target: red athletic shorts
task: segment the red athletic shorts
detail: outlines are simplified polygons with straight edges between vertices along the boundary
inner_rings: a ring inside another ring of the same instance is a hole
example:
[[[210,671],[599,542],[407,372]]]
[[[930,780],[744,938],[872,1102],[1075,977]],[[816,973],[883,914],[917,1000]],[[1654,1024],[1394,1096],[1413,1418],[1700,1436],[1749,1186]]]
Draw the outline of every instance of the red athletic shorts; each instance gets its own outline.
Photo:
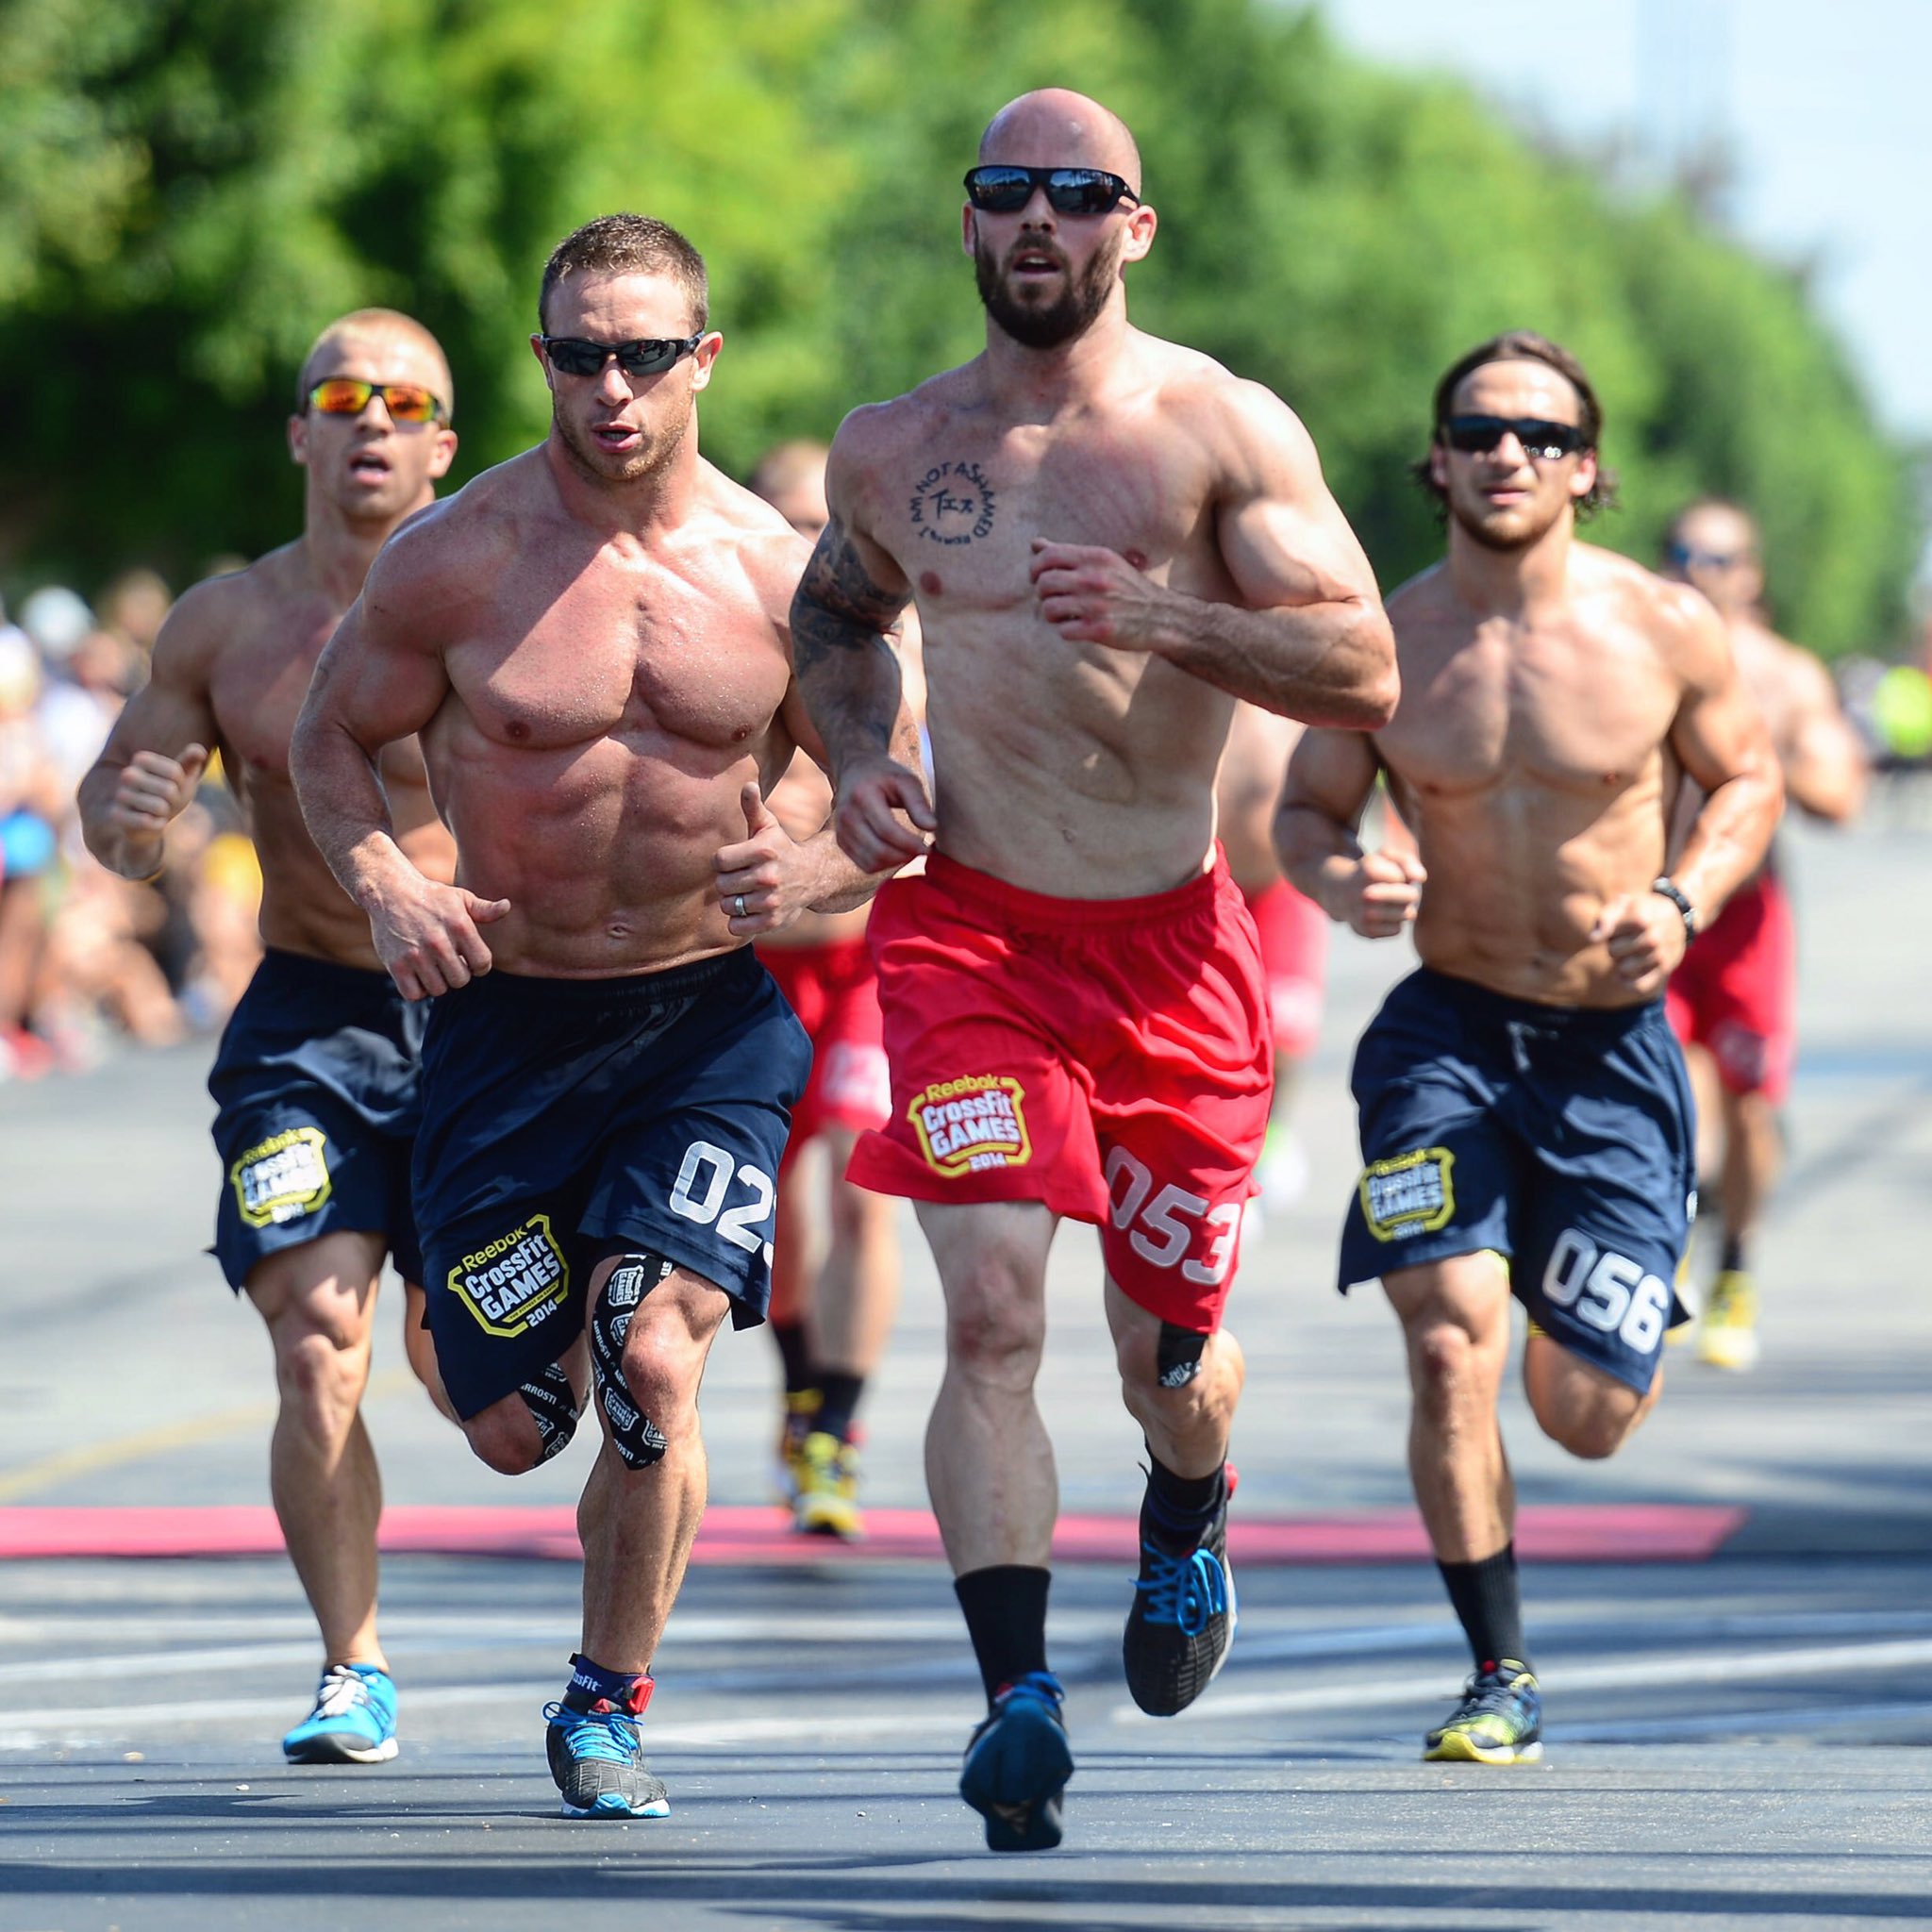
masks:
[[[880,1125],[889,1115],[891,1097],[876,980],[864,935],[824,945],[760,947],[758,955],[812,1041],[814,1055],[810,1079],[794,1112],[784,1162],[788,1168],[797,1151],[830,1126],[858,1132]]]
[[[881,1191],[947,1204],[1037,1199],[1059,1215],[1099,1224],[1107,1271],[1130,1300],[1195,1332],[1216,1328],[1234,1271],[1241,1214],[1265,1133],[1272,1094],[1272,1047],[1257,934],[1239,892],[1218,857],[1215,870],[1170,892],[1127,900],[1073,901],[1034,894],[935,855],[923,875],[893,880],[878,893],[870,924],[891,1072],[891,1120],[859,1141],[848,1173],[854,1181]]]
[[[1789,899],[1779,879],[1768,873],[1736,891],[1709,928],[1695,938],[1667,986],[1667,1012],[1679,1040],[1710,1050],[1724,1087],[1733,1093],[1759,1092],[1775,1105],[1787,1092],[1795,1054],[1795,937]]]
[[[1322,1011],[1329,922],[1321,909],[1283,877],[1258,892],[1242,892],[1257,927],[1273,1020],[1273,1037],[1276,1054],[1288,1058],[1301,1058],[1312,1051],[1318,1041]]]

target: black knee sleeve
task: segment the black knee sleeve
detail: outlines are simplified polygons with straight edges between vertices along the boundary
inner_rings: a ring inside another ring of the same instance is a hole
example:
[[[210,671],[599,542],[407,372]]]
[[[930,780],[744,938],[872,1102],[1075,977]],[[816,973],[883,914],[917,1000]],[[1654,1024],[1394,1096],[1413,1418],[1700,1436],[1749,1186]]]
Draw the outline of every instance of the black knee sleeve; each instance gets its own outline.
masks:
[[[1183,1328],[1163,1319],[1158,1339],[1157,1365],[1159,1387],[1178,1390],[1191,1382],[1199,1374],[1208,1334]]]
[[[596,1394],[616,1450],[628,1468],[641,1471],[660,1461],[668,1444],[661,1431],[634,1404],[622,1370],[623,1346],[633,1313],[647,1294],[673,1271],[673,1262],[646,1253],[622,1256],[592,1309],[588,1326]]]
[[[574,1388],[560,1365],[553,1364],[538,1377],[525,1384],[516,1391],[531,1414],[539,1431],[541,1444],[537,1463],[544,1463],[562,1451],[573,1439],[580,1414]]]

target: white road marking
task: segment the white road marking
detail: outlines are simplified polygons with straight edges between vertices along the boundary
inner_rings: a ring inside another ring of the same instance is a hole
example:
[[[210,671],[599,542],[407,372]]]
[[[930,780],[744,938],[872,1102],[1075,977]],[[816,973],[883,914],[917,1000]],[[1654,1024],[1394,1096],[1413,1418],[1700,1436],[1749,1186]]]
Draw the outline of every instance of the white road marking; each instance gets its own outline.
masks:
[[[1539,1683],[1551,1694],[1628,1687],[1759,1681],[1774,1677],[1852,1669],[1866,1671],[1907,1668],[1932,1663],[1932,1640],[1911,1640],[1855,1645],[1643,1657],[1613,1664],[1554,1667],[1538,1671]],[[1442,1700],[1446,1687],[1439,1674],[1368,1685],[1352,1678],[1344,1689],[1332,1684],[1281,1691],[1210,1696],[1174,1718],[1150,1719],[1132,1705],[1118,1706],[1111,1714],[1112,1723],[1123,1724],[1242,1718],[1325,1709],[1343,1702],[1351,1708],[1387,1707]]]

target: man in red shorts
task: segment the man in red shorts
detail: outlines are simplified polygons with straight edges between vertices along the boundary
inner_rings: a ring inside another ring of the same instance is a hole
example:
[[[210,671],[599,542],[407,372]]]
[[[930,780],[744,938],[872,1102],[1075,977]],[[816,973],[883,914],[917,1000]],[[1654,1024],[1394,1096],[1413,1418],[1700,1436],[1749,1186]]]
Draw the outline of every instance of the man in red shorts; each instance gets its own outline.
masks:
[[[1696,1335],[1700,1358],[1721,1368],[1748,1371],[1757,1360],[1757,1297],[1750,1272],[1750,1243],[1781,1160],[1778,1117],[1795,1055],[1796,958],[1792,915],[1774,850],[1759,871],[1735,893],[1672,975],[1667,996],[1668,1016],[1686,1050],[1701,1119],[1719,1126],[1721,1254]],[[1813,816],[1840,824],[1851,819],[1862,801],[1867,774],[1863,747],[1840,710],[1831,678],[1814,657],[1768,629],[1760,614],[1764,584],[1757,525],[1740,506],[1705,498],[1679,511],[1667,531],[1666,572],[1701,591],[1724,618],[1740,675],[1765,717],[1783,773],[1787,798]]]
[[[947,1367],[927,1435],[927,1478],[991,1707],[967,1750],[960,1788],[999,1851],[1058,1844],[1071,1759],[1044,1636],[1057,1479],[1033,1389],[1043,1342],[1047,1251],[1062,1216],[1098,1224],[1123,1395],[1150,1453],[1141,1572],[1124,1643],[1128,1687],[1142,1709],[1171,1714],[1195,1698],[1224,1658],[1236,1618],[1225,1561],[1226,1446],[1243,1365],[1221,1321],[1273,1083],[1266,997],[1254,926],[1214,843],[1214,778],[1236,700],[1343,726],[1383,723],[1397,695],[1391,636],[1367,560],[1326,489],[1307,434],[1276,397],[1196,353],[1137,332],[1127,322],[1123,272],[1147,256],[1157,230],[1131,133],[1097,102],[1051,89],[1021,97],[993,118],[968,175],[962,234],[987,313],[985,353],[896,401],[855,411],[839,431],[826,481],[831,514],[792,608],[797,675],[833,758],[841,844],[874,870],[917,855],[937,823],[927,871],[887,885],[870,923],[892,1074],[892,1121],[858,1143],[852,1177],[915,1201],[948,1299]],[[924,642],[937,822],[922,778],[885,750],[901,680],[885,633],[915,596]]]
[[[1243,702],[1236,709],[1217,784],[1217,824],[1226,861],[1257,927],[1268,993],[1274,1046],[1274,1099],[1264,1149],[1254,1174],[1263,1207],[1285,1209],[1300,1197],[1307,1184],[1307,1157],[1289,1121],[1299,1067],[1319,1042],[1328,939],[1326,916],[1281,874],[1271,831],[1287,762],[1301,731],[1295,723]]]
[[[842,913],[807,913],[790,927],[759,938],[757,950],[813,1041],[814,1064],[778,1173],[770,1326],[783,1363],[786,1408],[779,1440],[778,1477],[799,1531],[852,1539],[864,1533],[858,1499],[857,1410],[889,1336],[899,1294],[900,1264],[894,1201],[848,1181],[844,1173],[858,1134],[885,1124],[891,1096],[875,977],[865,938],[868,907]],[[755,467],[749,486],[813,542],[826,522],[824,490],[825,444],[799,440],[775,446]],[[826,824],[831,790],[816,764],[797,758],[767,803],[794,839],[806,839]],[[823,1246],[811,1198],[820,1157],[826,1171]]]

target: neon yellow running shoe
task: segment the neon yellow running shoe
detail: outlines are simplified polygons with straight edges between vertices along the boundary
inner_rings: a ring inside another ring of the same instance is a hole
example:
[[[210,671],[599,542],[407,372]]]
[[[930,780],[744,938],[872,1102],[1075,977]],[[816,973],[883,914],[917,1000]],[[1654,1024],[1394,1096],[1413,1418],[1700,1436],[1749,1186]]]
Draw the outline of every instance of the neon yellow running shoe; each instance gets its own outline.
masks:
[[[857,1503],[858,1457],[857,1446],[821,1429],[806,1435],[801,1453],[799,1488],[793,1514],[794,1527],[801,1532],[855,1541],[864,1535],[863,1518]]]
[[[1425,1734],[1424,1761],[1472,1762],[1502,1766],[1536,1762],[1541,1758],[1540,1690],[1535,1677],[1521,1661],[1507,1659],[1485,1666],[1468,1678],[1461,1702],[1443,1725]]]
[[[1713,1281],[1697,1331],[1697,1357],[1707,1364],[1732,1372],[1745,1372],[1756,1366],[1759,1356],[1759,1341],[1757,1331],[1757,1297],[1747,1273],[1732,1270],[1721,1272]]]
[[[788,1393],[773,1464],[773,1483],[774,1498],[782,1507],[792,1510],[797,1505],[805,1472],[803,1455],[806,1439],[812,1431],[812,1423],[823,1401],[822,1392],[814,1389]]]

